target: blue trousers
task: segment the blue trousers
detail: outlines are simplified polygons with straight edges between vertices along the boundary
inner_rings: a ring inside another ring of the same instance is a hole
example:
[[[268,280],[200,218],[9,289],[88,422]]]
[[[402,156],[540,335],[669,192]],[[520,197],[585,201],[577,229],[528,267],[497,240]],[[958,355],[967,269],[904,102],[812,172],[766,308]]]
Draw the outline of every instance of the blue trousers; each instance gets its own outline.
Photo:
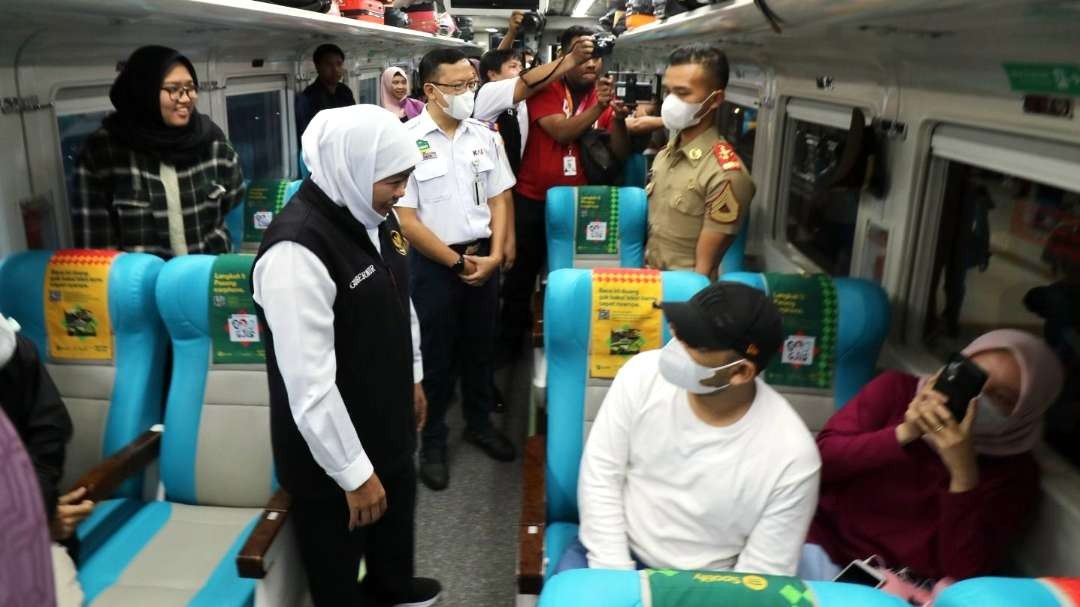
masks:
[[[412,297],[421,326],[421,345],[424,367],[423,385],[428,399],[428,418],[422,434],[422,450],[427,451],[445,450],[449,431],[446,416],[457,381],[461,379],[463,412],[467,428],[478,431],[486,430],[491,424],[489,414],[493,409],[494,352],[498,306],[498,271],[481,287],[469,286],[452,270],[425,257],[413,248],[410,254],[410,284]]]

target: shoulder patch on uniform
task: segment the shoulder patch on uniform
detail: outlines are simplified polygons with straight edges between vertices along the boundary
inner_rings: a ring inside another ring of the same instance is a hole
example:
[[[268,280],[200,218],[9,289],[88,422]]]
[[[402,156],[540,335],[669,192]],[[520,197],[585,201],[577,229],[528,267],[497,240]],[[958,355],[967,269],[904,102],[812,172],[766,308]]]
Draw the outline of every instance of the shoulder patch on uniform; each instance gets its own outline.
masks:
[[[724,180],[718,190],[706,200],[706,209],[709,219],[718,223],[732,223],[739,217],[739,202],[734,194],[730,180]]]
[[[725,141],[719,141],[714,145],[713,152],[715,157],[722,169],[726,171],[731,170],[741,170],[743,165],[735,150],[731,144]]]

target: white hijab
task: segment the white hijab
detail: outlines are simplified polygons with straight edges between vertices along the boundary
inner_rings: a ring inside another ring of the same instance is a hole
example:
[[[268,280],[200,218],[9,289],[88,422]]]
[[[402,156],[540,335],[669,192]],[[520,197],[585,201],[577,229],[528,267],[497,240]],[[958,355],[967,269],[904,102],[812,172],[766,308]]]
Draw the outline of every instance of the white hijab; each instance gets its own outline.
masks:
[[[13,357],[16,349],[16,334],[20,329],[19,325],[13,318],[9,319],[0,314],[0,369],[4,368]]]
[[[355,105],[341,108],[322,110],[312,120],[302,136],[303,159],[311,172],[311,179],[333,202],[348,209],[352,215],[368,229],[376,228],[386,217],[376,212],[372,205],[373,184],[415,166],[422,158],[415,139],[395,115],[381,107],[373,105]]]

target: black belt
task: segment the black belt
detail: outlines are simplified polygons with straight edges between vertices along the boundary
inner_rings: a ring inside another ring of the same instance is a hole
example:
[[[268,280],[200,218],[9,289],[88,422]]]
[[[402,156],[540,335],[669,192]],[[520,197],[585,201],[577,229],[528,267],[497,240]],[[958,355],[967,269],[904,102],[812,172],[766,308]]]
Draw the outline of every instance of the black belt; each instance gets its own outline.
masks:
[[[489,250],[490,239],[480,239],[469,242],[449,245],[449,248],[460,255],[476,255],[481,252]]]

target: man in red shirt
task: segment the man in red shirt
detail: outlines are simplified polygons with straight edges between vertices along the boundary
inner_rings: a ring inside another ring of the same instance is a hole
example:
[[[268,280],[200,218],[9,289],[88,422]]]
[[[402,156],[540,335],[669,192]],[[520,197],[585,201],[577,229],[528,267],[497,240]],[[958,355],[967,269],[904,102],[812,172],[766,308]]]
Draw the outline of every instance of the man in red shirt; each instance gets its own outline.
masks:
[[[627,110],[621,102],[614,99],[611,78],[601,77],[603,59],[594,56],[566,73],[564,77],[528,99],[529,132],[514,193],[514,224],[517,255],[515,265],[507,272],[503,286],[503,304],[499,359],[503,364],[520,355],[522,336],[531,324],[530,303],[537,275],[546,261],[545,197],[548,189],[557,186],[581,186],[587,183],[578,139],[591,128],[610,131],[612,152],[618,158],[625,158],[630,148],[625,123]],[[560,56],[565,58],[579,41],[591,38],[597,31],[591,27],[573,26],[563,32],[560,38]]]

